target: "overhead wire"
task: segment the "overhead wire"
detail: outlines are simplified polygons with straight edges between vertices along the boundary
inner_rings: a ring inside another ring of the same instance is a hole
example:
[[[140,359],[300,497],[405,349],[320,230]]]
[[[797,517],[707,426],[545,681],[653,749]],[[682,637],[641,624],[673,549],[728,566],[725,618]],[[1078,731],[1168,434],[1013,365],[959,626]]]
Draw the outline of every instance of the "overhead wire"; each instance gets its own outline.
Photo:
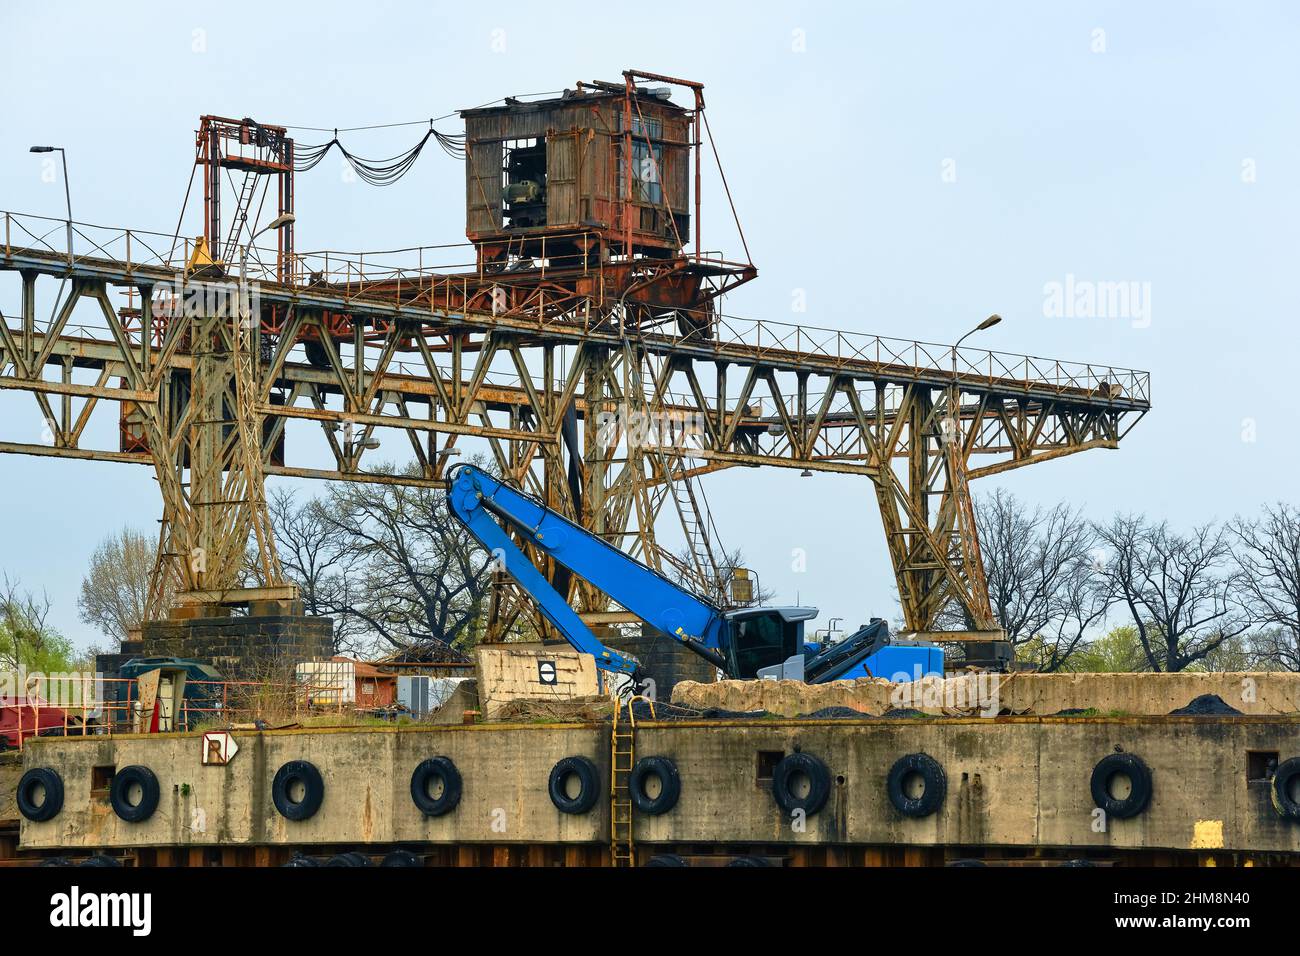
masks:
[[[466,156],[466,138],[464,134],[445,134],[435,128],[434,123],[460,115],[460,110],[425,120],[376,124],[347,128],[327,128],[287,124],[286,129],[332,133],[332,138],[324,144],[295,147],[294,172],[308,171],[316,166],[336,147],[358,176],[372,185],[384,186],[394,183],[408,172],[431,137],[445,153],[453,159],[464,160]],[[384,159],[367,159],[351,152],[339,141],[339,134],[423,125],[427,122],[428,130],[418,143],[403,152]],[[549,91],[524,95],[531,97],[557,95],[563,91]],[[505,102],[505,97],[472,108],[481,109]]]
[[[295,173],[307,171],[318,165],[335,146],[359,177],[372,185],[383,186],[394,183],[408,172],[430,139],[434,139],[442,150],[450,157],[463,160],[465,156],[465,136],[445,134],[435,129],[431,119],[428,131],[415,145],[402,152],[383,159],[367,159],[352,152],[344,146],[336,135],[324,144],[298,147],[295,151],[294,164]]]

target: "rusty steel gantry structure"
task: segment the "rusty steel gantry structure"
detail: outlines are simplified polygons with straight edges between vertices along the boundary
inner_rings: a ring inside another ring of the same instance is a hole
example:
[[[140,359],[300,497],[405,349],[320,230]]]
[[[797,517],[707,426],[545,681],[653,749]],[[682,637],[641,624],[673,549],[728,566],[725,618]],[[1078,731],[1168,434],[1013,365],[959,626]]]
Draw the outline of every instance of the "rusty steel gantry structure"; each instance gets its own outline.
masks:
[[[48,427],[47,441],[2,440],[0,452],[151,465],[164,499],[154,614],[164,615],[163,593],[182,605],[222,606],[296,597],[279,568],[261,483],[267,475],[436,486],[450,457],[479,446],[511,480],[617,545],[715,595],[722,570],[699,480],[722,468],[767,466],[862,475],[874,489],[908,630],[930,632],[941,610],[955,602],[976,627],[946,638],[988,641],[1000,636],[989,603],[968,488],[973,479],[1094,448],[1113,448],[1150,406],[1149,376],[1144,372],[732,317],[718,308],[720,294],[756,276],[755,266],[704,251],[700,243],[700,158],[709,137],[701,85],[629,70],[621,83],[583,84],[555,99],[466,111],[467,247],[437,246],[381,254],[299,253],[282,234],[274,251],[240,250],[238,232],[217,252],[222,225],[206,205],[204,242],[4,212],[0,273],[18,275],[20,308],[0,315],[0,389],[30,393]],[[211,163],[224,138],[269,151],[267,173],[280,178],[292,169],[293,144],[283,129],[205,117],[198,161]],[[87,420],[104,401],[119,406],[119,447],[85,447]],[[407,471],[374,470],[377,434],[405,435],[413,455]],[[603,595],[573,581],[570,594],[591,621],[624,620]],[[289,464],[301,452],[286,430],[319,424],[321,462]],[[661,547],[654,528],[665,507],[681,521],[686,552]],[[507,627],[524,605],[503,579],[494,597],[495,626]],[[44,322],[41,295],[55,283],[69,287]],[[244,581],[244,552],[256,541],[260,581]],[[281,178],[279,211],[292,210],[292,183]],[[673,104],[669,87],[686,88],[690,106]]]

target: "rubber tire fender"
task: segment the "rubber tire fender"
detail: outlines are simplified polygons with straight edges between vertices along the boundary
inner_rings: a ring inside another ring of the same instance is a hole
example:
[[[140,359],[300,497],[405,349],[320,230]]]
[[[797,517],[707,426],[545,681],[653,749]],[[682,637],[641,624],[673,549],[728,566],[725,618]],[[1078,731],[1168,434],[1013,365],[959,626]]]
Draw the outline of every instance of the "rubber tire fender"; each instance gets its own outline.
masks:
[[[372,865],[370,859],[366,856],[358,852],[350,851],[338,854],[328,860],[324,865],[326,867],[369,867]]]
[[[148,820],[156,811],[160,797],[160,787],[157,777],[149,768],[139,765],[131,765],[117,771],[114,775],[110,787],[110,803],[116,815],[122,820],[129,823],[139,823]],[[141,797],[139,803],[132,805],[126,798],[132,783],[141,787]]]
[[[675,763],[672,759],[662,756],[650,756],[637,760],[630,773],[628,783],[631,799],[637,811],[649,815],[660,815],[668,812],[675,807],[680,797],[681,788],[680,777]],[[651,798],[645,794],[643,786],[646,778],[655,775],[661,782],[661,790],[657,797]]]
[[[64,787],[60,775],[52,768],[31,768],[23,774],[16,788],[16,801],[20,813],[31,822],[44,822],[50,820],[62,810],[64,798]],[[38,784],[45,789],[45,798],[38,807],[32,799],[32,792]]]
[[[822,810],[830,794],[830,773],[825,763],[815,756],[801,752],[795,752],[782,758],[774,768],[771,787],[773,796],[779,807],[788,815],[801,809],[809,817]],[[801,773],[807,777],[810,784],[809,792],[804,798],[797,797],[790,788],[796,773]]]
[[[1144,762],[1134,754],[1121,752],[1107,755],[1096,764],[1092,773],[1090,785],[1094,805],[1100,808],[1110,817],[1121,819],[1131,818],[1143,812],[1149,803],[1152,792],[1152,779],[1150,770]],[[1128,777],[1132,788],[1130,794],[1122,800],[1110,796],[1108,785],[1113,776],[1121,773]]]
[[[1300,822],[1300,803],[1290,797],[1291,784],[1300,773],[1300,757],[1293,757],[1279,764],[1270,781],[1270,798],[1275,811],[1284,818]]]
[[[311,762],[300,760],[286,762],[275,774],[272,787],[272,798],[277,811],[286,819],[297,822],[309,819],[320,809],[324,795],[324,781],[319,771]],[[305,793],[302,800],[296,803],[289,798],[289,788],[295,781],[303,783]]]
[[[769,867],[769,862],[764,858],[753,856],[741,856],[733,859],[726,864],[726,867]]]
[[[462,795],[463,785],[462,777],[451,759],[444,756],[434,756],[425,760],[418,765],[411,777],[410,788],[412,799],[418,809],[427,817],[436,817],[448,813],[456,807]],[[429,796],[428,785],[435,779],[441,779],[443,786],[442,794],[436,798]]]
[[[424,866],[423,860],[413,852],[401,849],[389,851],[382,859],[379,866],[384,867],[418,868]]]
[[[588,758],[581,756],[570,756],[562,759],[556,763],[550,774],[548,786],[549,795],[552,802],[561,812],[575,815],[587,813],[594,807],[599,795],[598,772],[596,765]],[[570,798],[565,791],[564,784],[570,774],[577,776],[581,784],[578,796]]]
[[[946,797],[946,774],[938,761],[924,753],[912,753],[899,758],[892,766],[887,776],[887,790],[890,802],[905,817],[922,818],[937,812]],[[912,798],[904,794],[903,783],[912,772],[918,774],[924,782],[924,790],[920,797]]]
[[[682,857],[675,854],[658,854],[650,858],[644,865],[646,867],[686,867],[690,864]]]

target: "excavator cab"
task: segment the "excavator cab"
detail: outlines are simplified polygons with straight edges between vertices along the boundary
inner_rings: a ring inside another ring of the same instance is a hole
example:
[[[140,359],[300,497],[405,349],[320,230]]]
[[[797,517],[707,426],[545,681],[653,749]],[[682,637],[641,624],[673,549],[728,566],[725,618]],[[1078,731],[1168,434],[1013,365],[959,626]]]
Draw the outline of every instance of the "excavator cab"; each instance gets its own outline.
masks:
[[[815,618],[819,612],[816,608],[781,607],[777,608],[749,608],[728,612],[723,615],[726,625],[722,643],[729,677],[747,679],[758,677],[759,670],[782,664],[790,658],[803,652],[804,622]]]

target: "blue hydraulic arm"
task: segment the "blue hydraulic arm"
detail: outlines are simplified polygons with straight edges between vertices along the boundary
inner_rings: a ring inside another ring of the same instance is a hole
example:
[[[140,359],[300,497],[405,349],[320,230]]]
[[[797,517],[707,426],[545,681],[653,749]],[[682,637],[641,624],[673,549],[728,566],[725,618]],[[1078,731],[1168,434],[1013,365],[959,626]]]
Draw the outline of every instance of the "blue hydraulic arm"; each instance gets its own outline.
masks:
[[[593,654],[601,669],[630,674],[636,670],[636,662],[605,646],[511,539],[506,526],[523,536],[536,548],[611,597],[636,616],[679,641],[724,670],[727,666],[721,649],[726,623],[721,610],[684,590],[591,533],[474,466],[461,463],[447,475],[449,510],[536,602],[542,614],[576,650]]]

